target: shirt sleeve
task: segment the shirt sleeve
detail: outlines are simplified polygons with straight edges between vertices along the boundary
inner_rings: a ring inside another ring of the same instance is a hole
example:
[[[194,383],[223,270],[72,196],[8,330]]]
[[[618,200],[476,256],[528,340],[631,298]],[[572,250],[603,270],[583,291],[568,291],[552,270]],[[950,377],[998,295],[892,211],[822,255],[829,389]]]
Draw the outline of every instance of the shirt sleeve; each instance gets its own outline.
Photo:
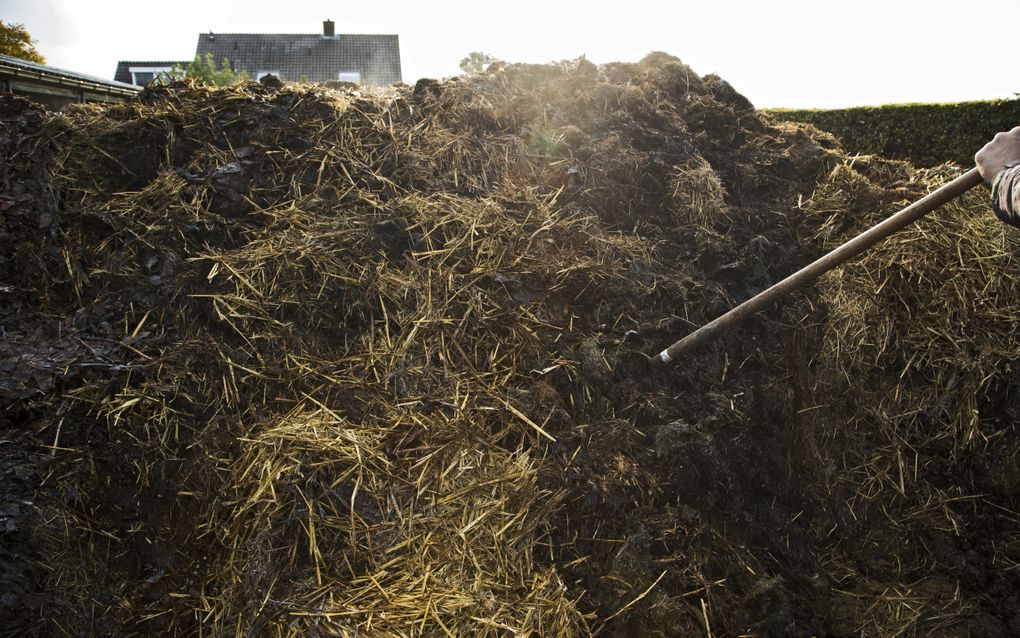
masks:
[[[1004,222],[1020,228],[1020,162],[1013,162],[1006,165],[999,173],[992,185],[992,201],[993,209],[997,217]]]

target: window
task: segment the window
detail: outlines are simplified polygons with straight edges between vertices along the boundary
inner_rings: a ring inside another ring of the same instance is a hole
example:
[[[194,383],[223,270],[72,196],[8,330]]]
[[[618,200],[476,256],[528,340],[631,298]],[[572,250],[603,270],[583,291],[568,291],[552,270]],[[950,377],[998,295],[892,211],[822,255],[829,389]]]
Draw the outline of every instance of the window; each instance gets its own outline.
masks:
[[[131,83],[138,86],[144,86],[156,79],[163,81],[169,81],[172,77],[172,66],[157,66],[139,67],[133,66],[128,68],[131,75]]]
[[[273,75],[277,78],[282,80],[281,75],[279,70],[270,70],[268,71],[260,71],[256,73],[255,81],[258,81],[267,75]]]
[[[360,83],[361,75],[359,71],[351,70],[341,71],[338,74],[338,80],[340,81],[356,83]]]

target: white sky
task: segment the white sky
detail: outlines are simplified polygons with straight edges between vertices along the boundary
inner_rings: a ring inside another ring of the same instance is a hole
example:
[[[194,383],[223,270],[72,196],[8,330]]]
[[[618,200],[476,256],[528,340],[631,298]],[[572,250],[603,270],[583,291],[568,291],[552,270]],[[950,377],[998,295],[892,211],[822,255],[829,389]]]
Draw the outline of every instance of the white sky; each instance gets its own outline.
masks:
[[[946,1],[941,0],[747,1],[704,0],[697,2],[511,0],[506,2],[413,0],[327,2],[309,0],[0,0],[0,20],[24,23],[50,65],[112,79],[118,60],[191,59],[199,32],[320,32],[322,19],[333,18],[338,33],[399,33],[404,81],[459,74],[458,62],[468,51],[481,50],[508,61],[545,62],[585,56],[594,62],[635,61],[654,49],[674,54],[702,74],[716,72],[760,107],[832,107],[899,102],[955,101],[1015,96],[1020,89],[1016,68],[1020,0]]]

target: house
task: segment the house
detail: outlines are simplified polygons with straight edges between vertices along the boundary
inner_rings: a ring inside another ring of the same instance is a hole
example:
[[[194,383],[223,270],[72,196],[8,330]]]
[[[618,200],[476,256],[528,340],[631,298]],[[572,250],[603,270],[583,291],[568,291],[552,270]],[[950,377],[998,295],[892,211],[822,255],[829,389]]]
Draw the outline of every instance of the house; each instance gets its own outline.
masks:
[[[218,65],[223,58],[229,59],[235,72],[245,71],[253,79],[257,80],[267,74],[273,74],[285,81],[323,82],[332,81],[346,81],[369,85],[383,86],[402,81],[398,35],[336,34],[333,20],[325,20],[321,34],[230,34],[209,33],[200,34],[196,54],[203,58],[211,52]]]
[[[23,96],[52,109],[58,109],[70,103],[87,102],[121,102],[137,95],[139,88],[133,85],[109,80],[32,62],[0,54],[0,91]]]
[[[169,78],[174,68],[182,68],[190,61],[119,61],[114,78],[116,81],[131,84],[138,86],[144,86],[156,78]]]
[[[235,72],[246,72],[250,78],[257,80],[270,73],[285,81],[300,82],[344,81],[376,86],[385,86],[402,81],[398,35],[354,34],[336,34],[334,21],[325,20],[322,33],[302,34],[204,33],[199,35],[195,56],[204,58],[211,53],[218,66],[226,58]],[[141,62],[121,61],[118,65],[116,78],[121,81],[142,84],[171,69],[175,62]]]

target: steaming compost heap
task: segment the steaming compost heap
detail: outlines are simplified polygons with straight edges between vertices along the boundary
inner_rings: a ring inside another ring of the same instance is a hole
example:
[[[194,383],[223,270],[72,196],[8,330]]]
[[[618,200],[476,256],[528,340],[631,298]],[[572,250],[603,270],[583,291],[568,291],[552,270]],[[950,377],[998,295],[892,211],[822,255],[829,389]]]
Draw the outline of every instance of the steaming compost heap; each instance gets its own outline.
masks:
[[[847,158],[833,138],[810,127],[771,122],[719,77],[697,75],[673,57],[655,53],[638,64],[494,65],[486,74],[375,92],[302,86],[207,89],[183,83],[145,89],[137,102],[48,113],[12,97],[1,101],[0,402],[3,406],[0,577],[5,628],[42,635],[463,636],[1010,635],[1020,631],[1020,516],[1015,358],[1020,350],[1017,239],[989,212],[984,193],[970,194],[677,366],[646,377],[634,350],[657,350],[951,177],[952,167],[922,170],[872,157]]]

